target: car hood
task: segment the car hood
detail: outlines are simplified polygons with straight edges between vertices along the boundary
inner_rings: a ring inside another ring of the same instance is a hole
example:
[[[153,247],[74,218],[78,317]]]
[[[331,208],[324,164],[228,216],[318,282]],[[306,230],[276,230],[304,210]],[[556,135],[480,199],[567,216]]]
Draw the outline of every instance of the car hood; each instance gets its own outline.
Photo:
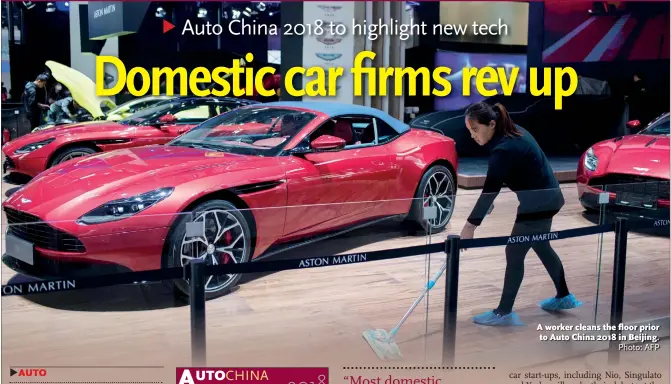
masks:
[[[115,130],[133,129],[133,127],[123,125],[116,122],[108,121],[95,121],[93,122],[85,122],[72,124],[60,125],[38,131],[32,132],[26,135],[22,136],[7,143],[3,147],[3,152],[8,154],[12,153],[17,149],[29,144],[53,138],[58,138],[64,136],[72,136],[84,133],[107,132]]]
[[[115,103],[108,97],[98,96],[96,92],[96,85],[89,77],[74,69],[54,61],[48,61],[44,64],[50,69],[52,76],[69,90],[73,98],[80,106],[86,110],[95,118],[101,118],[105,116],[101,106],[105,105],[111,109],[116,107]]]
[[[5,202],[5,206],[12,207],[35,215],[45,220],[74,220],[83,214],[100,205],[110,201],[143,193],[162,187],[179,187],[191,183],[198,183],[200,191],[214,185],[226,188],[250,182],[250,170],[262,169],[270,178],[281,177],[280,167],[272,167],[278,164],[277,158],[238,155],[191,148],[168,146],[147,146],[102,153],[61,164],[42,173],[15,193]],[[184,187],[179,193],[185,193],[190,196],[198,191]]]
[[[636,135],[626,136],[619,140],[617,139],[606,141],[595,147],[595,152],[601,159],[601,153],[605,150],[612,153],[608,162],[607,173],[632,174],[667,179],[669,179],[669,170],[670,142],[668,136]]]

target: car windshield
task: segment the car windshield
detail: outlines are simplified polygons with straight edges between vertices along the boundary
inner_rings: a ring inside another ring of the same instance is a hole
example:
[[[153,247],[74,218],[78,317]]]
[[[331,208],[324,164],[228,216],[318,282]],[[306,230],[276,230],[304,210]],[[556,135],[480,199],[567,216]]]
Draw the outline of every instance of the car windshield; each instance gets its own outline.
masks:
[[[670,122],[669,115],[667,115],[652,121],[645,129],[639,132],[639,134],[650,135],[670,135]]]
[[[162,103],[167,102],[171,99],[167,97],[163,98],[157,98],[153,100],[148,99],[144,100],[134,99],[122,104],[111,110],[106,114],[110,115],[118,113],[124,110],[130,106],[136,104],[143,104],[151,106],[155,106]],[[145,109],[147,108],[142,108]]]
[[[142,125],[143,123],[151,121],[167,113],[178,105],[180,103],[174,102],[164,102],[159,104],[139,111],[126,118],[119,121],[119,123],[129,125]]]
[[[189,147],[248,155],[263,156],[273,156],[280,151],[284,144],[297,134],[307,125],[316,118],[316,114],[292,109],[259,105],[253,107],[239,108],[216,117],[209,120],[174,140],[167,145]]]

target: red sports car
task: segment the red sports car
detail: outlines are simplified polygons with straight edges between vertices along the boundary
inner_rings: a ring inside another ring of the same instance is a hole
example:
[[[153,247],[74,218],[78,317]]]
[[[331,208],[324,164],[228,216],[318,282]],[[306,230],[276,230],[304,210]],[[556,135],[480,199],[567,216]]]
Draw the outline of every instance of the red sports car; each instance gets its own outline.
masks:
[[[4,263],[17,271],[36,277],[61,277],[90,272],[90,268],[137,271],[181,266],[193,258],[203,258],[208,264],[239,263],[257,259],[272,246],[315,237],[386,217],[399,217],[418,229],[443,230],[452,216],[456,186],[457,157],[453,140],[436,132],[414,129],[376,109],[335,103],[277,102],[242,107],[214,118],[167,144],[119,150],[74,160],[49,169],[12,195],[3,205],[9,225]],[[240,276],[208,277],[206,291],[209,298],[224,294],[238,282]],[[184,280],[173,283],[177,292],[188,293],[188,287]],[[425,207],[431,205],[436,217],[424,220]]]
[[[95,153],[154,144],[164,144],[210,118],[237,107],[259,102],[229,98],[206,98],[186,97],[172,100],[140,111],[118,122],[108,121],[96,121],[56,126],[42,131],[38,131],[18,138],[4,145],[2,150],[6,156],[2,171],[33,177],[48,168],[77,157],[87,156]]]
[[[669,125],[669,112],[654,120],[644,129],[637,134],[614,138],[596,144],[586,151],[580,159],[577,171],[577,182],[580,202],[587,210],[599,210],[599,192],[609,192],[609,199],[606,210],[611,213],[623,216],[657,219],[669,219],[670,166]],[[629,122],[631,129],[637,122]]]

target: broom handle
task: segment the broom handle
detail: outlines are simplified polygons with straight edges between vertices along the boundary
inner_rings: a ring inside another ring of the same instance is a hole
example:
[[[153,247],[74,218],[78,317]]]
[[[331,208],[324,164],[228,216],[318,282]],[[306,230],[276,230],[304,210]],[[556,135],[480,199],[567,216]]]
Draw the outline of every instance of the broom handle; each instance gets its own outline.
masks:
[[[390,332],[390,337],[394,337],[400,328],[424,297],[429,290],[432,289],[436,282],[440,277],[447,267],[447,262],[445,262],[439,271],[434,275],[433,279],[428,282],[421,295],[416,300],[410,308],[399,322]]]

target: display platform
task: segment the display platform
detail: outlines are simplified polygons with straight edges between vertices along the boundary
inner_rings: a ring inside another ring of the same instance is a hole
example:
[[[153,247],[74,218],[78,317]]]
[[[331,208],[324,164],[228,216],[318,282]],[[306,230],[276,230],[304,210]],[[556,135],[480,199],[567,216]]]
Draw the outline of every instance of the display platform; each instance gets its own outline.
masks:
[[[459,188],[468,189],[483,188],[488,167],[488,158],[460,158],[458,164],[458,175],[457,182]],[[548,157],[557,179],[561,183],[575,182],[577,165],[580,157],[576,156],[574,157]]]
[[[303,366],[364,367],[393,365],[438,366],[441,358],[445,277],[439,280],[426,301],[420,304],[399,333],[398,344],[405,358],[401,361],[381,362],[360,334],[370,328],[392,329],[419,294],[429,275],[434,275],[446,258],[442,253],[366,263],[248,275],[233,293],[207,302],[207,355],[209,366],[248,366],[251,360],[255,366]],[[166,367],[190,365],[189,307],[161,284],[145,286],[121,286],[3,298],[3,326],[13,330],[2,339],[6,349],[12,350],[12,364],[93,365],[102,360],[113,366],[138,364]],[[505,246],[495,246],[461,251],[456,339],[457,365],[497,367],[496,371],[580,356],[603,347],[604,343],[566,342],[540,343],[537,324],[603,324],[609,321],[615,235],[611,232],[555,241],[553,246],[563,261],[570,288],[585,306],[565,313],[549,313],[538,308],[538,301],[555,294],[546,270],[532,250],[527,256],[524,281],[514,308],[527,326],[505,329],[476,326],[470,318],[497,305],[500,296],[505,268]],[[667,317],[661,324],[668,336],[669,290],[669,238],[631,233],[628,239],[624,323],[634,323]],[[444,232],[411,237],[392,221],[296,248],[283,257],[299,258],[330,254],[360,253],[443,242],[448,234],[458,234],[479,195],[478,191],[458,190],[456,211]],[[497,198],[495,208],[476,233],[477,238],[509,235],[517,205],[515,194],[505,190]],[[554,231],[594,226],[595,222],[579,206],[575,184],[561,185],[567,204],[553,222]],[[2,266],[2,284],[17,282],[18,276],[6,266]]]

